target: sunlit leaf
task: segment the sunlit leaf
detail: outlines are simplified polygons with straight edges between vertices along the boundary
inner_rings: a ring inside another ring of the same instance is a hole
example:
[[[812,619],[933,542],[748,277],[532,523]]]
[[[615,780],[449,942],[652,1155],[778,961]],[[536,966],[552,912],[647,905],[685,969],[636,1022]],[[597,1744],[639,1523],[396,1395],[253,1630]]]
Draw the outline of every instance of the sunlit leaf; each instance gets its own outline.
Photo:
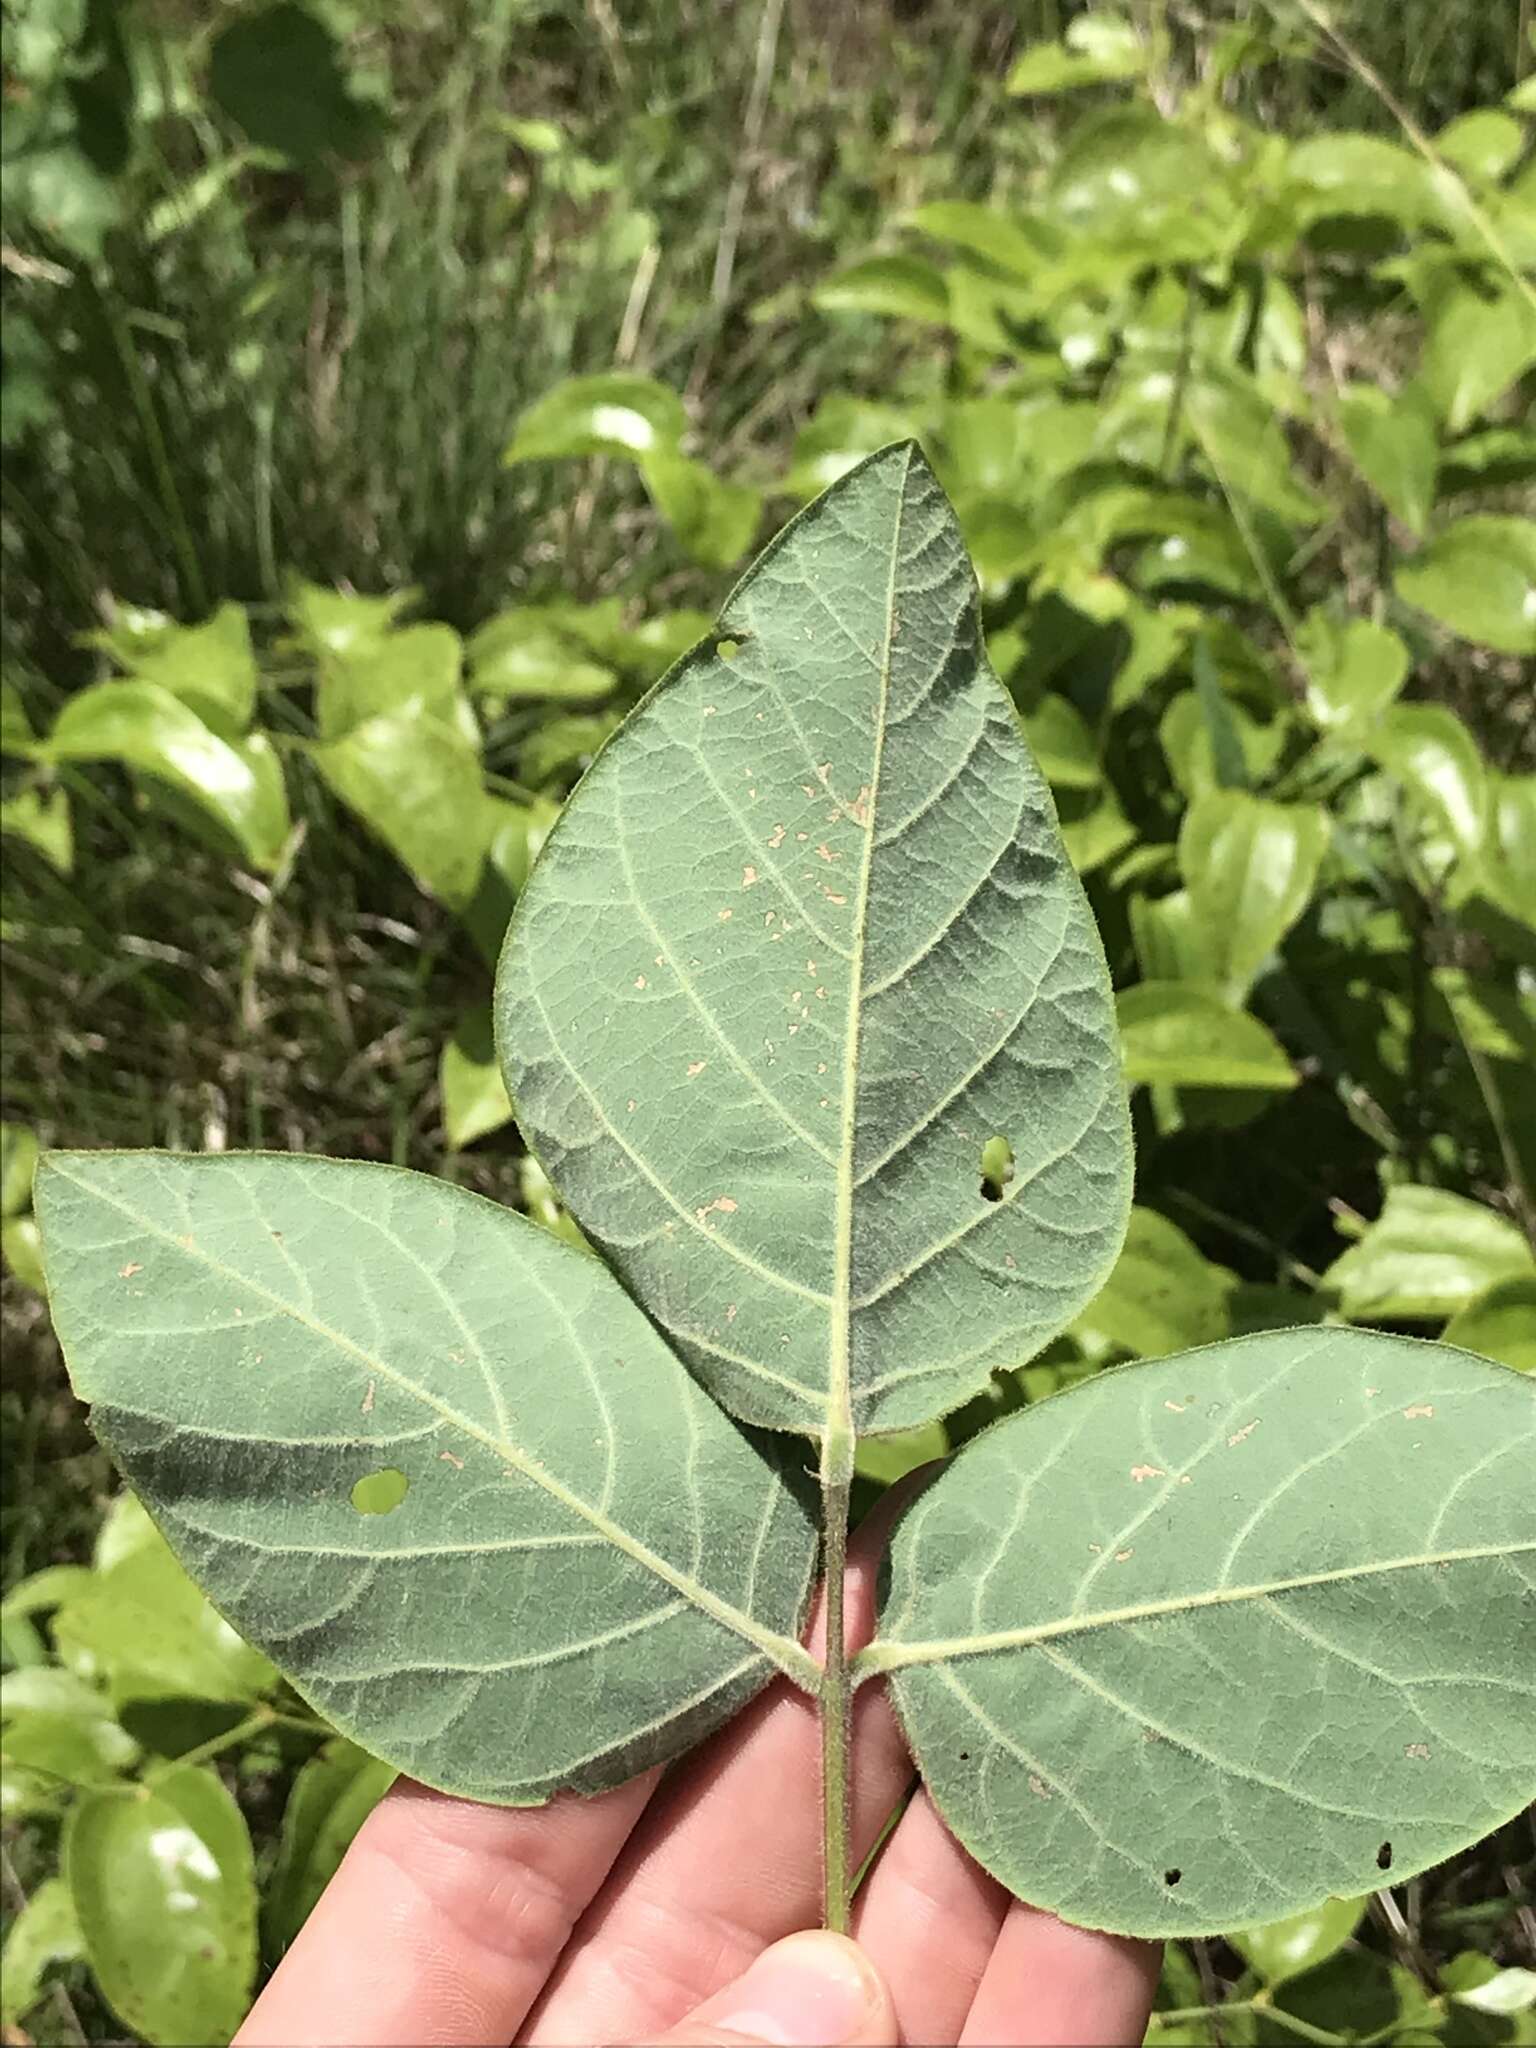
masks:
[[[942,273],[935,266],[907,253],[869,257],[833,275],[815,289],[815,303],[824,312],[867,313],[932,322],[944,322],[949,313],[949,293]]]
[[[1395,705],[1374,721],[1364,739],[1374,757],[1399,782],[1417,807],[1447,834],[1462,857],[1474,861],[1484,848],[1488,821],[1487,777],[1477,747],[1465,725],[1444,704]]]
[[[913,448],[876,455],[790,525],[734,593],[713,640],[672,673],[586,774],[520,900],[498,981],[498,1033],[521,1126],[580,1222],[710,1390],[747,1419],[817,1433],[845,1400],[861,1434],[926,1421],[983,1385],[994,1366],[1022,1362],[1068,1320],[1114,1257],[1128,1188],[1124,1098],[1100,947],[1008,700],[984,664],[973,577],[944,498]],[[981,1148],[999,1134],[1013,1145],[1015,1177],[996,1201],[983,1186]]]
[[[290,826],[281,767],[268,739],[260,732],[236,744],[218,735],[185,702],[157,684],[137,680],[97,684],[68,699],[46,744],[47,757],[56,762],[110,759],[160,779],[191,800],[232,836],[252,865],[268,870],[276,865]]]
[[[1367,1901],[1362,1898],[1331,1898],[1299,1914],[1231,1934],[1228,1940],[1269,1985],[1277,1984],[1324,1963],[1349,1941],[1365,1916]]]
[[[442,1098],[444,1129],[450,1148],[457,1150],[511,1122],[513,1112],[497,1062],[489,1002],[468,1007],[459,1017],[452,1037],[444,1045],[439,1064],[439,1083]]]
[[[1400,560],[1395,571],[1397,588],[1407,600],[1465,639],[1508,653],[1536,653],[1536,522],[1511,516],[1473,515],[1453,523],[1414,556]]]
[[[1490,1285],[1454,1315],[1442,1334],[1444,1341],[1525,1372],[1536,1372],[1536,1271],[1529,1273],[1514,1272]]]
[[[1425,316],[1425,337],[1417,380],[1438,409],[1450,435],[1463,434],[1536,360],[1536,313],[1525,294],[1512,282],[1489,289],[1474,288],[1459,268],[1436,266],[1419,271],[1419,292]]]
[[[1140,76],[1147,68],[1150,54],[1130,23],[1109,14],[1091,13],[1074,18],[1061,41],[1036,44],[1020,53],[1008,75],[1005,89],[1015,96],[1051,95],[1088,86],[1117,82]]]
[[[726,567],[738,561],[751,545],[761,511],[761,494],[754,489],[718,478],[705,464],[667,448],[658,448],[642,458],[640,468],[652,499],[691,557],[711,567]]]
[[[602,453],[636,457],[676,446],[688,424],[681,400],[673,390],[648,377],[623,371],[569,379],[556,385],[521,414],[503,459],[508,463]]]
[[[449,626],[434,623],[411,625],[322,656],[315,694],[316,721],[321,740],[336,741],[373,717],[424,712],[445,724],[462,728],[473,744],[476,734],[472,719],[465,725],[460,687],[463,650],[458,636]]]
[[[323,21],[293,0],[279,0],[238,16],[220,29],[209,50],[208,83],[212,98],[255,144],[309,165],[330,156],[352,158],[364,153],[379,127],[377,110],[353,94],[344,71],[340,47]]]
[[[255,1976],[257,1900],[251,1844],[245,1821],[229,1792],[211,1771],[179,1765],[133,1793],[97,1792],[80,1801],[69,1814],[63,1841],[64,1870],[88,1960],[99,1986],[118,2017],[153,2048],[174,2048],[185,2042],[225,2043],[247,2013]]]
[[[0,832],[24,839],[41,853],[60,874],[67,875],[72,871],[74,854],[72,817],[69,798],[62,789],[46,790],[33,787],[19,790],[14,796],[0,799]]]
[[[231,740],[248,729],[255,707],[258,677],[247,615],[242,605],[226,602],[201,624],[183,625],[126,608],[116,626],[88,637],[107,651],[134,679],[155,684],[184,701],[207,723]]]
[[[10,1926],[0,1957],[0,2023],[11,2029],[42,1997],[46,1972],[53,1964],[77,1961],[83,1954],[82,1938],[70,1893],[62,1878],[50,1877],[38,1886]]]
[[[1413,384],[1393,396],[1374,384],[1358,382],[1348,385],[1337,397],[1339,425],[1351,457],[1363,476],[1391,513],[1417,535],[1425,531],[1433,505],[1438,452],[1434,412],[1422,387]]]
[[[1402,640],[1389,629],[1367,619],[1334,620],[1319,607],[1306,616],[1297,639],[1307,667],[1307,708],[1318,724],[1328,727],[1355,724],[1362,729],[1395,699],[1409,673],[1410,657]]]
[[[612,668],[596,663],[582,646],[550,620],[540,607],[514,607],[493,617],[472,636],[467,647],[471,690],[500,702],[534,700],[561,702],[594,702],[610,694],[617,680]]]
[[[459,727],[409,707],[404,711],[370,717],[330,743],[315,744],[312,756],[329,786],[392,850],[422,887],[456,908],[469,904],[477,885],[492,815],[486,806],[478,748]]]
[[[1517,1814],[1536,1789],[1536,1730],[1527,1615],[1536,1579],[1536,1497],[1525,1483],[1536,1433],[1536,1398],[1524,1378],[1442,1347],[1357,1331],[1281,1331],[1098,1376],[983,1433],[941,1472],[898,1525],[878,1643],[860,1662],[885,1672],[930,1794],[962,1843],[1013,1892],[1070,1920],[1142,1935],[1206,1932],[1290,1915],[1424,1870]]]
[[[715,1409],[605,1270],[520,1218],[434,1177],[283,1155],[52,1154],[37,1187],[55,1278],[56,1321],[78,1394],[93,1403],[93,1422],[187,1565],[249,1640],[273,1651],[290,1679],[342,1734],[430,1784],[503,1804],[539,1801],[561,1786],[594,1791],[688,1747],[782,1669],[805,1672],[797,1637],[815,1541],[804,1509],[768,1453]],[[390,1512],[356,1489],[382,1476],[393,1484]]]
[[[1497,1281],[1536,1274],[1536,1256],[1515,1225],[1482,1204],[1445,1190],[1404,1184],[1389,1187],[1380,1218],[1326,1270],[1321,1284],[1337,1297],[1342,1313],[1352,1320],[1438,1321],[1459,1312]]]
[[[1209,789],[1187,811],[1179,836],[1179,858],[1204,952],[1215,978],[1235,992],[1245,989],[1309,903],[1330,838],[1330,817],[1320,806],[1275,803],[1238,790]]]
[[[1108,1347],[1138,1355],[1154,1356],[1217,1340],[1229,1333],[1229,1304],[1237,1276],[1206,1258],[1184,1232],[1159,1212],[1139,1204],[1132,1209],[1123,1249],[1103,1288],[1080,1314],[1072,1329],[1079,1340],[1101,1350]]]
[[[1178,980],[1144,981],[1120,993],[1117,1004],[1126,1076],[1129,1085],[1286,1090],[1294,1086],[1297,1077],[1283,1049],[1259,1019],[1230,1007],[1220,995]]]

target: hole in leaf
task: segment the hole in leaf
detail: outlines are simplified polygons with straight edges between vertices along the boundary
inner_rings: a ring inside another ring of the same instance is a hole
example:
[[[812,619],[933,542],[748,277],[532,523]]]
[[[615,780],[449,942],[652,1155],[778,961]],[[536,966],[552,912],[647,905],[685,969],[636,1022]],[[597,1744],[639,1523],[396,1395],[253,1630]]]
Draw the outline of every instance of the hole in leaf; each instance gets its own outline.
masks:
[[[1014,1154],[1008,1138],[996,1134],[983,1145],[980,1160],[980,1193],[983,1199],[993,1202],[999,1201],[1014,1172]]]
[[[969,1752],[959,1752],[959,1761],[965,1762],[969,1762]]]
[[[396,1468],[385,1468],[360,1478],[354,1485],[350,1495],[351,1506],[359,1513],[365,1515],[383,1515],[393,1512],[403,1501],[409,1488],[409,1481],[405,1474]]]
[[[1392,1862],[1392,1850],[1390,1841],[1384,1841],[1380,1846],[1375,1859],[1378,1868],[1384,1871],[1390,1869]]]
[[[741,643],[739,639],[731,637],[722,637],[716,641],[714,651],[718,658],[728,662],[734,660],[740,649]]]
[[[1178,1885],[1181,1880],[1182,1872],[1180,1868],[1174,1867],[1164,1871],[1164,1883],[1171,1888]]]

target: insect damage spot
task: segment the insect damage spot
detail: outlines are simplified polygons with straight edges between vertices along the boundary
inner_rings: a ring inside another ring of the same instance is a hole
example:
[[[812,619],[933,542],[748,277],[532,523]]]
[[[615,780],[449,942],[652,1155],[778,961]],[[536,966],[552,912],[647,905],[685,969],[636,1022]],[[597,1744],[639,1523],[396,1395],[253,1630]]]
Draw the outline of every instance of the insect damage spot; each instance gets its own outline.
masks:
[[[462,1471],[464,1467],[464,1460],[460,1458],[450,1451],[445,1450],[439,1453],[439,1462],[446,1462],[456,1470]]]
[[[1051,1790],[1042,1778],[1035,1774],[1031,1774],[1028,1779],[1029,1789],[1034,1796],[1048,1802],[1052,1796]]]
[[[1410,1406],[1403,1411],[1404,1419],[1430,1419],[1434,1417],[1435,1411],[1432,1404],[1419,1404]]]
[[[728,662],[733,661],[739,652],[742,642],[736,637],[721,637],[716,640],[713,650],[718,659]]]
[[[1167,1476],[1165,1470],[1149,1464],[1139,1464],[1131,1468],[1130,1473],[1131,1478],[1138,1484],[1148,1479]]]
[[[384,1468],[357,1480],[350,1492],[351,1506],[361,1515],[386,1515],[397,1509],[406,1497],[410,1483],[406,1475],[397,1468]]]
[[[748,864],[743,867],[741,886],[744,890],[755,885],[759,878],[757,869],[752,864]]]
[[[737,1213],[738,1203],[731,1197],[721,1195],[708,1204],[695,1209],[696,1220],[702,1224],[709,1215],[716,1212],[727,1215]]]
[[[1013,1178],[1015,1161],[1013,1150],[1006,1136],[994,1135],[981,1147],[980,1162],[980,1194],[983,1199],[993,1203],[1001,1200],[1005,1188]]]
[[[1171,1888],[1176,1886],[1181,1882],[1182,1872],[1179,1867],[1173,1867],[1165,1870],[1164,1875],[1164,1884]]]
[[[375,1405],[376,1391],[376,1380],[370,1378],[361,1405],[360,1411],[364,1416],[372,1413]]]
[[[1432,1753],[1430,1747],[1422,1743],[1414,1743],[1406,1746],[1404,1752],[1406,1758],[1412,1760],[1430,1760]]]
[[[1258,1426],[1258,1419],[1255,1419],[1241,1428],[1227,1439],[1228,1448],[1236,1447],[1247,1439]]]
[[[119,1269],[118,1278],[127,1279],[139,1274],[143,1269],[142,1265],[138,1262],[130,1261]]]
[[[1375,1859],[1378,1869],[1385,1871],[1391,1868],[1392,1862],[1392,1849],[1390,1841],[1385,1841],[1380,1845]]]
[[[695,1078],[704,1071],[707,1062],[701,1060],[689,1064],[686,1070],[688,1079]]]

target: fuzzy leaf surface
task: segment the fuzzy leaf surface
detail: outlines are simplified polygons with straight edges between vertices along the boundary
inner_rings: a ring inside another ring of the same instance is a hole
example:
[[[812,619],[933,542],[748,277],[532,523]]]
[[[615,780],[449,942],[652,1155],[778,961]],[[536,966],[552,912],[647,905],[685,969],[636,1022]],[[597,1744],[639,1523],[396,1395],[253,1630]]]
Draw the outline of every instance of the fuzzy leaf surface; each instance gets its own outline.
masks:
[[[1101,1375],[1006,1420],[974,1441],[918,1500],[896,1532],[886,1613],[864,1667],[887,1671],[923,1777],[954,1833],[1010,1890],[1075,1922],[1141,1935],[1196,1934],[1270,1921],[1422,1871],[1510,1819],[1536,1792],[1536,1390],[1525,1376],[1419,1340],[1334,1329],[1277,1331]]]
[[[789,525],[728,599],[716,635],[673,669],[594,764],[563,814],[517,908],[498,983],[498,1036],[518,1117],[563,1199],[716,1398],[748,1421],[814,1434],[844,1416],[863,1434],[914,1426],[955,1407],[999,1366],[1023,1363],[1089,1299],[1116,1256],[1129,1200],[1129,1137],[1113,1010],[1100,940],[1063,846],[1050,796],[982,650],[974,578],[947,500],[910,443],[870,456]],[[994,1136],[1009,1140],[1015,1173],[997,1200],[984,1191],[980,1153]]]
[[[434,1178],[376,1166],[268,1155],[58,1154],[45,1163],[38,1185],[58,1326],[77,1392],[93,1404],[93,1423],[181,1558],[229,1619],[343,1732],[396,1767],[449,1791],[504,1804],[539,1802],[561,1786],[598,1790],[684,1749],[733,1713],[778,1668],[810,1665],[796,1641],[815,1543],[804,1509],[767,1453],[709,1402],[603,1268],[520,1217]]]

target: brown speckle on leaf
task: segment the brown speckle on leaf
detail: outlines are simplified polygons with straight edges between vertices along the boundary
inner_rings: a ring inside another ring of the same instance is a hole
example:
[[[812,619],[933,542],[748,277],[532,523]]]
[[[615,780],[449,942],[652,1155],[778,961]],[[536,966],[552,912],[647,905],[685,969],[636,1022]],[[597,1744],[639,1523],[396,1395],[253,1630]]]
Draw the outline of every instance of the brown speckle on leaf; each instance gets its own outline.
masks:
[[[868,805],[871,792],[868,785],[864,785],[849,808],[851,816],[855,822],[862,826],[866,826],[868,822]]]
[[[139,1274],[143,1269],[142,1265],[138,1262],[130,1261],[119,1269],[118,1278],[127,1279]]]
[[[1167,1398],[1163,1404],[1165,1410],[1175,1413],[1185,1412],[1185,1405]]]
[[[644,975],[638,975],[635,979],[633,985],[636,990],[643,990],[648,986],[647,979]]]
[[[627,1112],[632,1114],[635,1110],[637,1106],[637,1102],[635,1098],[629,1098],[626,1105]]]
[[[725,1312],[725,1319],[728,1324],[734,1322],[738,1313],[738,1305],[734,1302],[727,1305]]]
[[[815,849],[819,858],[829,864],[840,858],[839,854],[830,849],[825,843],[820,843]]]
[[[1228,1448],[1236,1447],[1247,1439],[1259,1425],[1257,1418],[1244,1426],[1228,1438]]]
[[[375,1379],[369,1379],[363,1399],[360,1412],[365,1415],[369,1414],[374,1410],[376,1390],[376,1383]]]
[[[1042,1779],[1036,1774],[1031,1774],[1028,1779],[1029,1788],[1033,1795],[1042,1800],[1049,1801],[1052,1796],[1050,1789]]]
[[[786,826],[782,823],[776,823],[766,842],[770,850],[776,850],[782,844],[786,834]]]
[[[724,922],[732,919],[734,913],[731,908],[724,908],[718,912],[718,921]]]
[[[1130,1475],[1133,1480],[1139,1484],[1148,1479],[1167,1476],[1165,1470],[1149,1464],[1139,1464],[1131,1468]]]
[[[464,1470],[464,1461],[451,1452],[444,1449],[439,1455],[439,1461],[448,1463],[456,1470]]]
[[[829,888],[824,888],[823,892],[829,902],[839,906],[845,905],[847,901],[847,895],[836,893]]]
[[[736,1200],[728,1196],[719,1196],[705,1206],[695,1209],[696,1221],[702,1224],[711,1213],[717,1212],[728,1215],[736,1213],[739,1205]]]
[[[1432,1752],[1428,1745],[1421,1743],[1413,1743],[1405,1747],[1404,1754],[1406,1758],[1414,1760],[1430,1760]]]
[[[742,881],[741,885],[743,889],[751,888],[759,879],[755,866],[748,864],[743,867]]]
[[[1133,1556],[1134,1552],[1133,1548],[1128,1547],[1114,1553],[1114,1561],[1119,1562],[1127,1561]]]
[[[689,1064],[686,1070],[688,1079],[695,1078],[704,1071],[707,1061],[700,1060]]]
[[[1404,1419],[1433,1419],[1435,1412],[1432,1404],[1419,1404],[1408,1407],[1403,1411]]]

